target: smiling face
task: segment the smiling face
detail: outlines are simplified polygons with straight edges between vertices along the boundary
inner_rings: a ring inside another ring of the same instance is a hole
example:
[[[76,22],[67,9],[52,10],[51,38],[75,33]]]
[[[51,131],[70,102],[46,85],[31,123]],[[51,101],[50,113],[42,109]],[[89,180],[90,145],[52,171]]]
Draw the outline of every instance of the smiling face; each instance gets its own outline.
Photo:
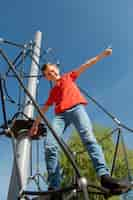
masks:
[[[46,79],[50,81],[56,81],[60,78],[60,74],[59,69],[55,64],[47,64],[47,67],[43,70],[43,74]]]

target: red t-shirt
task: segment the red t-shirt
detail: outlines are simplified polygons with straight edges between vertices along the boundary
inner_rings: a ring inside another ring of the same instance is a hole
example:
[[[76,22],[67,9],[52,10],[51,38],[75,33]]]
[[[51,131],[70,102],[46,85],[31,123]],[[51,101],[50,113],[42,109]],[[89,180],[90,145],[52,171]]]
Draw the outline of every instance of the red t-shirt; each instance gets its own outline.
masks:
[[[54,104],[55,106],[55,113],[58,114],[65,111],[65,110],[69,109],[78,104],[87,104],[87,101],[81,93],[79,89],[75,83],[74,81],[75,81],[78,76],[76,72],[77,71],[72,71],[68,73],[63,74],[56,84],[51,90],[48,98],[45,104],[46,105],[50,106]]]

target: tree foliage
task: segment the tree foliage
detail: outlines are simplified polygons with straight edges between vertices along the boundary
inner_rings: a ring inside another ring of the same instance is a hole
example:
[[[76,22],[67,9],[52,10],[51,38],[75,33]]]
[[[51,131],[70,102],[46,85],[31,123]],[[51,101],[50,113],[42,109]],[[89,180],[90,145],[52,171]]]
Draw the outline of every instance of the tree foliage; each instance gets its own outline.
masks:
[[[74,156],[82,175],[83,176],[84,176],[89,180],[94,183],[99,184],[98,178],[97,177],[93,166],[89,156],[88,157],[88,153],[85,150],[83,144],[82,144],[79,136],[75,130],[74,130],[72,134],[71,138],[68,142],[68,146],[69,146]],[[107,164],[111,170],[112,164],[116,147],[114,139],[112,139],[112,135],[108,133],[112,132],[110,128],[106,128],[99,125],[94,125],[94,133],[97,139],[101,145],[104,153]],[[122,143],[119,143],[116,159],[115,166],[113,172],[113,176],[119,178],[123,179],[127,178],[128,173],[128,167],[129,167],[133,165],[133,151],[129,150],[126,149],[127,159],[130,158],[128,161],[129,166],[127,167],[127,163],[125,159]],[[63,179],[62,185],[67,185],[74,182],[76,177],[73,169],[71,165],[64,154],[62,152],[61,155],[61,163],[63,171],[64,178]],[[111,200],[115,200],[119,199],[119,197],[112,197]],[[90,200],[93,200],[92,196]],[[111,135],[109,138],[108,135]]]

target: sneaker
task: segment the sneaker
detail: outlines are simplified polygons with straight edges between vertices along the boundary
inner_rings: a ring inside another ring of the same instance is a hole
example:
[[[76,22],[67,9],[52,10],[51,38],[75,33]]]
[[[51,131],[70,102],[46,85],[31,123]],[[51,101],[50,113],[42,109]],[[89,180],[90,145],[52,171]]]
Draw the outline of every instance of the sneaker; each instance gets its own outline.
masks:
[[[124,182],[111,177],[110,175],[104,175],[102,176],[101,177],[101,185],[105,188],[109,189],[112,194],[120,194],[128,191],[130,188],[128,184]]]
[[[62,194],[61,196],[60,192],[55,192],[56,189],[50,187],[49,189],[48,187],[48,191],[52,193],[48,195],[50,195],[50,198],[47,200],[62,200]]]

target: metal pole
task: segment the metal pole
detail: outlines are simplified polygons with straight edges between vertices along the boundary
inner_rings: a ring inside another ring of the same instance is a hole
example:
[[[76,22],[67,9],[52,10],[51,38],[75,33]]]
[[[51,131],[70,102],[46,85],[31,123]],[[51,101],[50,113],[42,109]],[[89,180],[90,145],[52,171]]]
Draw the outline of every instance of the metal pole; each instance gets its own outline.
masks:
[[[17,177],[16,169],[15,164],[13,167],[8,194],[8,200],[17,200],[19,195],[20,190],[21,190],[25,189],[28,181],[28,179],[30,176],[30,169],[31,163],[30,159],[31,149],[31,140],[26,134],[22,136],[19,136],[17,139],[16,153],[17,157],[17,162],[20,173],[21,182],[21,186],[20,183],[20,182]],[[39,30],[35,35],[35,45],[33,51],[33,56],[37,63],[36,63],[32,60],[31,67],[30,76],[34,76],[32,77],[30,77],[28,83],[28,90],[34,99],[36,98],[36,90],[38,81],[37,77],[39,69],[38,71],[38,69],[37,62],[38,64],[39,62],[40,50],[41,44],[42,34]],[[26,95],[25,99],[25,103],[24,114],[31,118],[33,118],[34,110],[32,103],[27,95]]]
[[[4,124],[6,129],[8,128],[8,124],[6,114],[5,103],[4,99],[5,101],[4,96],[3,88],[2,77],[0,73],[0,91],[1,103],[2,107],[3,115]]]

